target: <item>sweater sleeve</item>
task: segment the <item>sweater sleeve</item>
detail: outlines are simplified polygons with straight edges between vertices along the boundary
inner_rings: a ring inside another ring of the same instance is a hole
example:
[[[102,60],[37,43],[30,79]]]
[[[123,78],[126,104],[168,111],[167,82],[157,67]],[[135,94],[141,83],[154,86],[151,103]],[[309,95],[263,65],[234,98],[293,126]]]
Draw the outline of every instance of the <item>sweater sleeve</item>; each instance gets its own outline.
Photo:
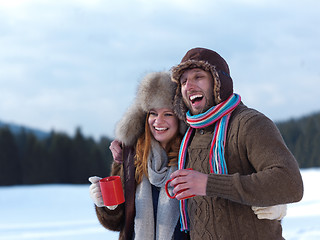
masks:
[[[116,209],[112,210],[110,210],[106,207],[99,207],[95,206],[96,214],[100,223],[106,228],[113,231],[120,231],[122,228],[124,224],[124,203],[119,205],[118,205]],[[112,166],[111,174],[112,176],[117,175],[121,176],[122,182],[123,184],[123,168],[122,164],[118,164],[114,162]]]
[[[238,143],[239,159],[236,161],[247,161],[255,171],[247,174],[235,173],[228,175],[209,174],[207,186],[207,195],[225,198],[242,204],[258,206],[266,206],[296,202],[301,200],[303,195],[303,184],[298,164],[294,157],[286,146],[279,131],[273,122],[262,114],[255,114],[243,120],[238,121],[238,132],[237,139]]]

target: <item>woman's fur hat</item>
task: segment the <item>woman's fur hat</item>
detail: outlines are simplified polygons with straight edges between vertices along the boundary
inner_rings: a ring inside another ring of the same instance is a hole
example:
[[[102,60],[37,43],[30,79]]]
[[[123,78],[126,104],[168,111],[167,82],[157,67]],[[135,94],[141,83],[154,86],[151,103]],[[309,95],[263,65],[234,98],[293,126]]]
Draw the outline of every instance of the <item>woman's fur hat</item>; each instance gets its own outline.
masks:
[[[138,87],[136,97],[133,103],[116,126],[115,134],[117,140],[121,141],[125,145],[130,146],[134,145],[140,136],[144,131],[147,113],[152,109],[165,108],[173,109],[173,100],[176,90],[177,84],[171,81],[171,75],[167,72],[155,72],[147,75],[143,78]]]
[[[186,113],[188,110],[184,103],[182,98],[181,89],[180,78],[184,72],[188,69],[196,68],[200,68],[208,72],[210,72],[213,78],[213,85],[214,87],[213,92],[215,103],[216,105],[226,100],[233,92],[233,83],[227,62],[217,53],[211,50],[203,48],[194,48],[189,50],[178,65],[172,68],[172,81],[177,82],[177,87],[176,94],[174,98],[174,110],[177,115],[181,119],[185,120]]]

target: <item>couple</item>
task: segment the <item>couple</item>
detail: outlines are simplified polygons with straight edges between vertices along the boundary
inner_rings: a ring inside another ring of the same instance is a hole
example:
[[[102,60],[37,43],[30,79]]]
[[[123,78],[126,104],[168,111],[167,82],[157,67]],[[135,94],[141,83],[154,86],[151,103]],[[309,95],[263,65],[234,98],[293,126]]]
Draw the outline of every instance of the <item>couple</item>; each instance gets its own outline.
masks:
[[[212,50],[201,48],[195,48],[188,51],[179,65],[172,68],[171,76],[167,73],[153,73],[146,76],[140,83],[134,104],[130,107],[116,127],[116,139],[110,146],[114,159],[111,175],[121,175],[126,202],[118,206],[108,207],[103,206],[99,184],[99,177],[91,177],[90,195],[96,206],[96,213],[101,224],[111,230],[120,231],[119,239],[229,239],[282,239],[281,220],[286,213],[286,203],[301,201],[303,193],[303,185],[297,162],[286,146],[274,123],[262,114],[245,106],[238,95],[233,92],[233,84],[227,63],[221,56]],[[174,177],[171,183],[174,193],[187,189],[176,195],[176,199],[167,198],[164,188],[165,182]],[[180,200],[189,195],[197,195],[191,199]]]

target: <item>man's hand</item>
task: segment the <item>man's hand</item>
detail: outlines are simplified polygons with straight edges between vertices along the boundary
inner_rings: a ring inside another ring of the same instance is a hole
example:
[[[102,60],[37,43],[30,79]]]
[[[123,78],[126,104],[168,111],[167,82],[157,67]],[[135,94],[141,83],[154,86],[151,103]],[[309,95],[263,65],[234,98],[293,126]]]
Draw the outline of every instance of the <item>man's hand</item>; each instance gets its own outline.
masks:
[[[193,170],[181,169],[183,170],[178,170],[173,173],[169,176],[173,179],[170,184],[173,188],[174,186],[173,192],[174,194],[182,190],[184,190],[180,193],[175,198],[179,200],[188,196],[195,195],[205,196],[206,194],[206,190],[208,175],[206,174],[201,173],[197,171]]]
[[[120,142],[116,140],[115,140],[113,141],[112,141],[109,147],[110,151],[111,150],[114,161],[120,164],[121,163],[123,163],[122,151],[121,142]]]

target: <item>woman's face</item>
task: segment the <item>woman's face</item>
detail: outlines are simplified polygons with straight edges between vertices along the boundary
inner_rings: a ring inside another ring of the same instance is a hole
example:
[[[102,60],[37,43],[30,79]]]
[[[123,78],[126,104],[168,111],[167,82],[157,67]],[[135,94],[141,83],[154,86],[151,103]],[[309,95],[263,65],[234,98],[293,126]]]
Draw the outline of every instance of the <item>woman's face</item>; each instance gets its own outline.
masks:
[[[166,148],[167,145],[170,141],[175,136],[178,131],[178,118],[176,117],[171,109],[163,108],[159,109],[151,109],[149,113],[149,115],[148,122],[150,130],[154,138],[160,143],[163,148]]]

